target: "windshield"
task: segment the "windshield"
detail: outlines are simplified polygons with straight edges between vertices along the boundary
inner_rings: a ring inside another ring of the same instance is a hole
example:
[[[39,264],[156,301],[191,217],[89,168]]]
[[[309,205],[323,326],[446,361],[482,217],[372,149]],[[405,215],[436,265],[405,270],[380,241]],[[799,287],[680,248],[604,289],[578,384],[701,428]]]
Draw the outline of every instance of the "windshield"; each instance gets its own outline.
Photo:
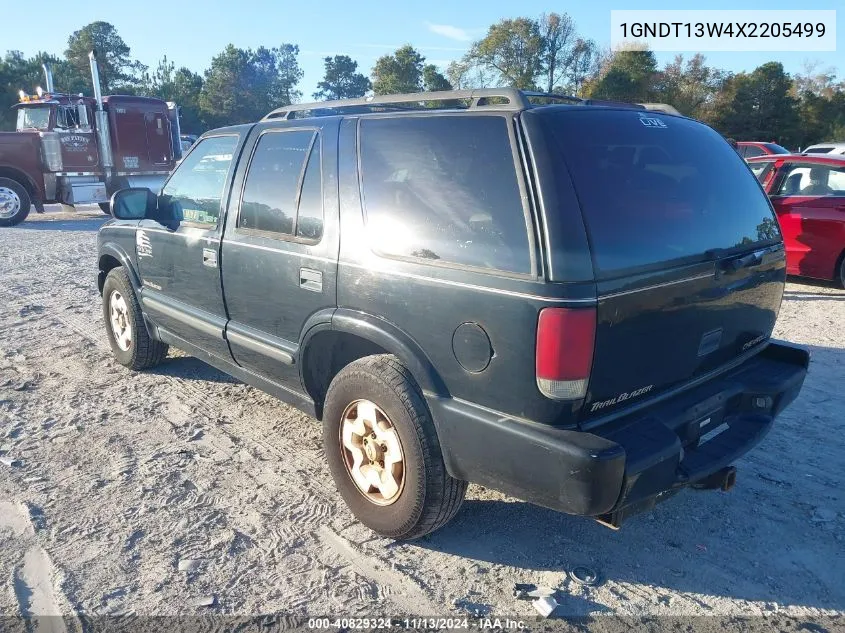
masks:
[[[17,114],[17,121],[16,130],[19,131],[28,129],[47,130],[49,126],[51,107],[19,107]]]
[[[600,275],[607,276],[630,270],[710,257],[710,253],[743,248],[780,239],[777,223],[764,193],[743,160],[719,134],[706,126],[691,120],[654,113],[591,108],[586,110],[555,113],[547,118],[549,129],[572,177],[592,246],[595,267]]]

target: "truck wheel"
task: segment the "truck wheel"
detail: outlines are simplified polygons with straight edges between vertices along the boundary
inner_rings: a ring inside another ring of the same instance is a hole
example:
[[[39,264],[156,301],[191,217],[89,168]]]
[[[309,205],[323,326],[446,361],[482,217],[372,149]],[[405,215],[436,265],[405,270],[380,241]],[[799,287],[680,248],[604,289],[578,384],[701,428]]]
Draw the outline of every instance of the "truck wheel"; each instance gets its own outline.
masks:
[[[101,211],[107,215],[111,215],[110,208],[110,203],[106,202],[107,203],[98,203],[99,208],[100,207]]]
[[[332,476],[343,499],[357,519],[380,535],[397,539],[419,538],[443,526],[456,514],[464,499],[467,483],[451,477],[446,470],[433,420],[420,390],[407,369],[392,355],[375,355],[354,361],[341,370],[331,383],[326,396],[324,411],[323,442]]]
[[[122,365],[134,370],[148,369],[157,365],[167,356],[168,346],[151,338],[144,324],[140,306],[127,273],[123,267],[116,267],[107,274],[103,289],[103,314],[110,346],[115,357]]]
[[[31,207],[31,198],[26,188],[16,181],[6,178],[0,178],[0,226],[13,226],[23,221],[29,214]]]

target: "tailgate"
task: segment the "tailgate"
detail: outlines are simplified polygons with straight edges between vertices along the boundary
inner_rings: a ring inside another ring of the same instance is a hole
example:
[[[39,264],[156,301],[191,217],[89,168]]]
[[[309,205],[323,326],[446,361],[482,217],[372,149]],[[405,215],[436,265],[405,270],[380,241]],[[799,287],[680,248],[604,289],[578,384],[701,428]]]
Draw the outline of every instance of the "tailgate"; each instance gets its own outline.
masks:
[[[583,418],[606,414],[617,408],[731,364],[739,358],[749,354],[771,334],[781,302],[785,272],[785,261],[782,247],[777,245],[721,259],[716,262],[638,278],[634,288],[615,282],[600,283],[594,360]]]
[[[745,162],[718,133],[697,121],[676,116],[626,109],[560,106],[537,111],[557,178],[572,181],[589,243],[598,300],[594,355],[586,400],[581,410],[582,421],[614,411],[718,369],[730,366],[771,335],[779,309],[785,280],[785,259],[781,234],[771,204]],[[549,234],[552,249],[566,237]]]

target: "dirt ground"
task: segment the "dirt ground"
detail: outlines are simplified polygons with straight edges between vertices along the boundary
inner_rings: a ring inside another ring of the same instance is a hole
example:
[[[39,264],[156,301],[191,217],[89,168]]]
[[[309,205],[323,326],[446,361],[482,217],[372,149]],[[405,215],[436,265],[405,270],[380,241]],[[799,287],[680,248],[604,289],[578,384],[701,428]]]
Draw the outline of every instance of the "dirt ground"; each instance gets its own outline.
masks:
[[[813,363],[801,396],[779,419],[766,441],[738,463],[738,486],[730,493],[686,491],[614,532],[592,521],[554,513],[473,485],[460,515],[444,529],[418,542],[400,544],[378,537],[355,522],[335,492],[320,446],[319,425],[307,416],[174,350],[163,366],[147,373],[132,373],[113,361],[107,344],[96,282],[96,231],[105,218],[97,208],[69,213],[34,214],[20,227],[0,229],[0,584],[0,615],[31,614],[287,614],[379,617],[385,615],[527,617],[535,614],[533,605],[511,595],[516,581],[557,589],[558,615],[653,616],[657,615],[784,616],[817,619],[845,613],[845,389],[845,292],[823,284],[789,283],[775,335],[811,347]],[[581,564],[599,573],[599,586],[584,587],[567,578],[567,571]],[[59,621],[55,630],[74,630],[75,625]]]

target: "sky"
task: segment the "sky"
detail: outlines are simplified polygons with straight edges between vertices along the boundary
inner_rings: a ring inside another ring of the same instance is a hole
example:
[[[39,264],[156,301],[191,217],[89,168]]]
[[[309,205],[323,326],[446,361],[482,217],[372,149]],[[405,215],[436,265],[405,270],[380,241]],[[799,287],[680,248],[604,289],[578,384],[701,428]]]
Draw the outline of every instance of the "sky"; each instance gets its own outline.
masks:
[[[112,2],[69,2],[65,0],[37,0],[38,16],[20,9],[25,0],[0,0],[3,18],[0,54],[14,48],[29,56],[41,50],[61,55],[71,32],[95,20],[111,22],[130,47],[132,56],[153,68],[164,54],[177,65],[202,73],[212,58],[230,43],[243,48],[291,43],[300,45],[299,62],[306,75],[298,87],[308,101],[323,73],[323,57],[343,53],[358,61],[360,70],[368,74],[376,59],[409,42],[431,62],[443,68],[466,52],[472,41],[484,36],[488,26],[505,17],[538,16],[544,12],[570,13],[580,34],[605,46],[610,44],[610,9],[796,9],[841,9],[837,16],[837,52],[789,53],[722,52],[705,54],[710,64],[733,72],[748,71],[770,60],[782,61],[788,73],[800,71],[806,61],[819,62],[819,69],[838,67],[840,80],[845,78],[845,4],[840,0],[805,0],[801,3],[784,0],[697,0],[678,4],[677,0],[596,0],[581,2],[480,0],[376,1],[321,0],[317,2],[272,0],[155,0]],[[657,53],[660,64],[673,58],[673,52]]]

